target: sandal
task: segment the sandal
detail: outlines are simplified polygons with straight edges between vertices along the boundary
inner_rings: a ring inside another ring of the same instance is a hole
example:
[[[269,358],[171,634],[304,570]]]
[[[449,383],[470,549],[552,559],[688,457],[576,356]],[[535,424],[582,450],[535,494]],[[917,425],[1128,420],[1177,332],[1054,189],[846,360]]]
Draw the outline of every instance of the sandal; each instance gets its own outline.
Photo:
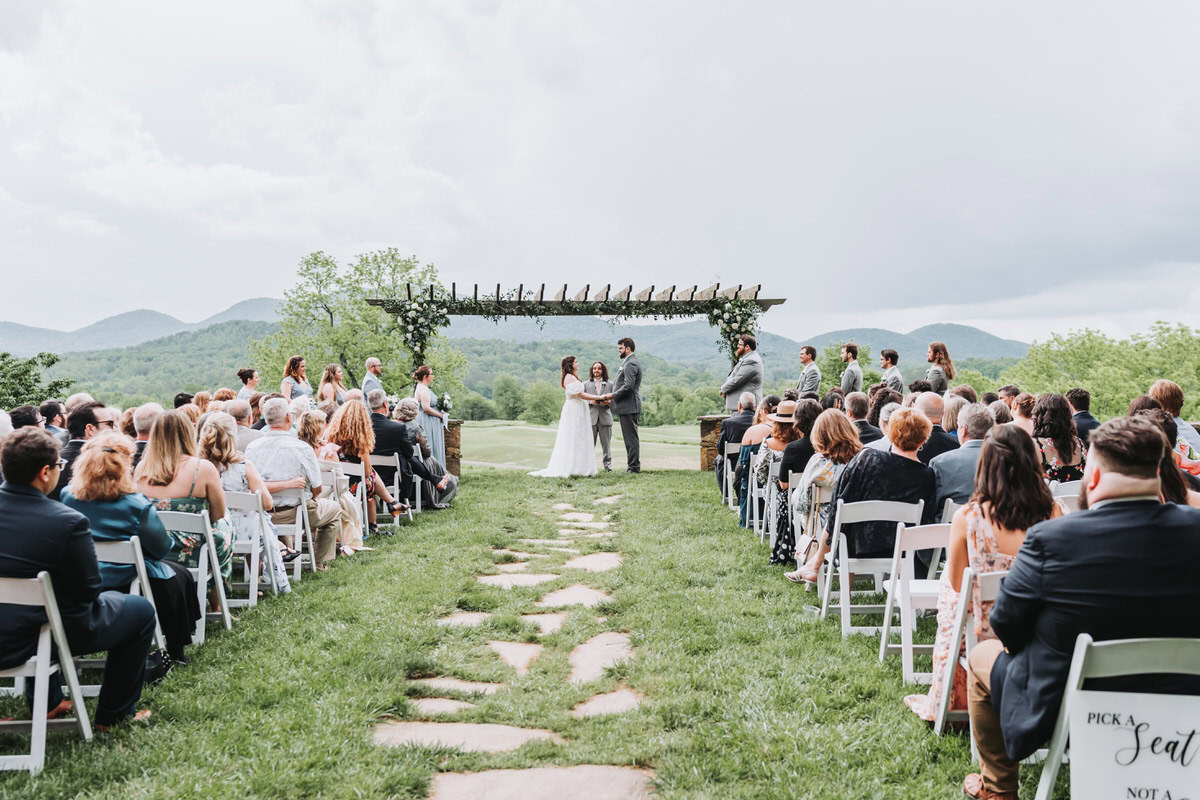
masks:
[[[284,563],[289,563],[297,558],[301,555],[301,551],[297,550],[288,549],[283,551],[282,552],[282,559]]]
[[[105,733],[109,732],[114,726],[127,722],[145,723],[151,718],[151,711],[147,709],[142,709],[131,716],[114,723],[107,725],[96,724],[95,728],[98,732]]]
[[[993,792],[985,787],[982,775],[975,773],[966,776],[962,786],[963,794],[967,797],[976,800],[1018,800],[1018,793],[1014,791],[1001,793]]]

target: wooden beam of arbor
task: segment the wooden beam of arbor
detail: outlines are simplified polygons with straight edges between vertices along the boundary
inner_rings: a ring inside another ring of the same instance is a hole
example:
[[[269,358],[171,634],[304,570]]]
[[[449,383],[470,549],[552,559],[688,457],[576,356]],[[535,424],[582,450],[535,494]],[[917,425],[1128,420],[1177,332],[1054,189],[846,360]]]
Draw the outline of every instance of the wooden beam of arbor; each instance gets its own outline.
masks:
[[[494,294],[487,290],[481,298],[478,284],[468,291],[458,292],[457,284],[451,283],[447,313],[451,315],[477,315],[482,307],[504,314],[514,313],[535,316],[575,315],[584,316],[612,314],[614,302],[627,305],[631,313],[655,314],[655,306],[668,307],[677,312],[680,306],[695,305],[698,313],[704,313],[715,299],[732,299],[755,302],[763,311],[786,302],[782,298],[760,298],[761,285],[748,286],[738,285],[722,288],[718,283],[700,291],[695,285],[678,289],[674,286],[660,288],[653,285],[634,293],[632,286],[623,287],[614,292],[608,283],[593,292],[590,283],[571,296],[567,284],[552,288],[553,296],[548,298],[546,285],[541,283],[536,291],[530,290],[527,298],[523,283],[519,285],[516,292],[505,298],[500,284],[496,285]],[[436,298],[435,287],[406,284],[403,296],[410,302],[416,297]],[[376,298],[366,302],[390,311],[399,310],[404,303],[404,299]]]

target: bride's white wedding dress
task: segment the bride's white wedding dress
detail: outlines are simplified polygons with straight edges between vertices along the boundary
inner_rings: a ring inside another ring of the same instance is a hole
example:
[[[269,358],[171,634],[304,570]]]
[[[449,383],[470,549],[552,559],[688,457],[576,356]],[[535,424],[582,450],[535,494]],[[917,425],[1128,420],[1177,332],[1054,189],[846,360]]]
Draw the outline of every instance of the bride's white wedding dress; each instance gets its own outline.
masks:
[[[548,477],[592,476],[597,473],[596,461],[592,436],[589,404],[579,396],[583,391],[583,382],[575,380],[564,386],[565,399],[561,413],[554,446],[548,466],[544,469],[529,473],[534,476]]]

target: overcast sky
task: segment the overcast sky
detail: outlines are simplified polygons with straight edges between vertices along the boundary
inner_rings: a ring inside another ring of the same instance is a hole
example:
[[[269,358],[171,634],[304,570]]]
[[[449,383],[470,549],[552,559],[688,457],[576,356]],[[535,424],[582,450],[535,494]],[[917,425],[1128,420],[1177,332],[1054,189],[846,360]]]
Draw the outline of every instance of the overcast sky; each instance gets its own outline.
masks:
[[[250,296],[282,296],[302,255],[318,248],[342,257],[389,245],[437,265],[445,282],[669,285],[763,283],[764,294],[789,300],[764,318],[764,328],[798,338],[839,327],[913,328],[933,322],[961,322],[1024,340],[1084,325],[1124,336],[1158,318],[1200,326],[1200,5],[1194,3],[710,2],[496,0],[407,2],[97,3],[0,1],[0,253],[5,281],[0,319],[69,330],[115,313],[147,306],[193,322]]]

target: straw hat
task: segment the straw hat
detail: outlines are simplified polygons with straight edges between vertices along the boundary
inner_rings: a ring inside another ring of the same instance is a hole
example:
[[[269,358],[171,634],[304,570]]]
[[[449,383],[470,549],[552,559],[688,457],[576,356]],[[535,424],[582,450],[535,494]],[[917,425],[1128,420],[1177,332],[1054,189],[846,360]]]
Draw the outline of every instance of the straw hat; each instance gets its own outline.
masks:
[[[787,423],[795,423],[795,412],[798,402],[791,400],[780,401],[775,414],[768,414],[766,418],[774,422]]]

